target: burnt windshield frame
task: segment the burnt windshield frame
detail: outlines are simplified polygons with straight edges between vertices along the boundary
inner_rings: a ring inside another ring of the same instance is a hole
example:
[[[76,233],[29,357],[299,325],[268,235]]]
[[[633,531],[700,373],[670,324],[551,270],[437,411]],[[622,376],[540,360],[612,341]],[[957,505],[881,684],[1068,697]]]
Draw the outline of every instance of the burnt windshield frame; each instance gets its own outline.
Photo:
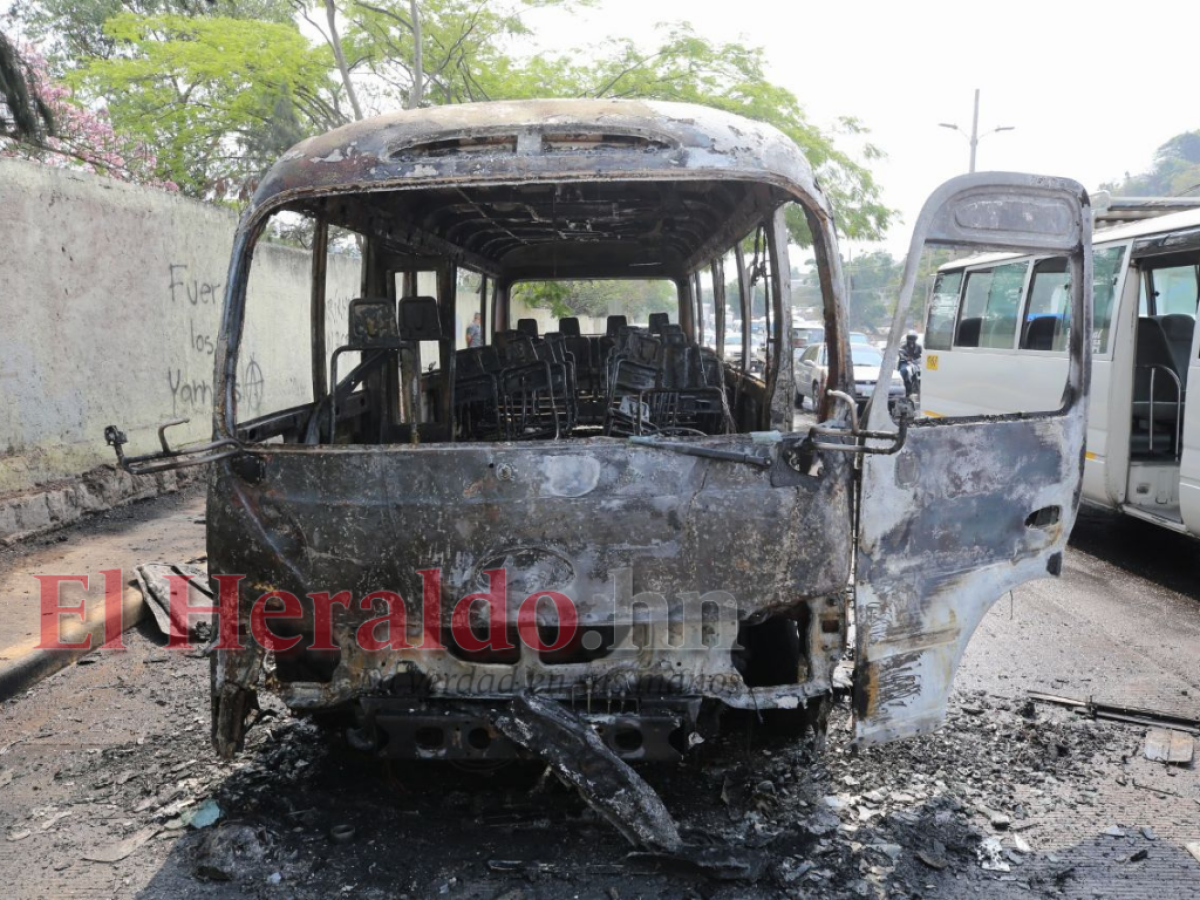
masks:
[[[235,235],[214,365],[215,401],[213,411],[214,436],[231,437],[236,434],[234,394],[237,362],[245,319],[247,285],[256,247],[270,217],[283,209],[310,212],[324,204],[340,202],[343,209],[353,202],[364,203],[375,195],[438,187],[437,180],[414,183],[411,178],[368,186],[347,186],[314,193],[298,188],[274,195],[260,205],[246,211]],[[828,333],[844,335],[847,314],[832,218],[819,194],[809,194],[801,185],[765,171],[755,178],[739,173],[688,172],[684,177],[667,178],[660,171],[626,176],[621,180],[651,182],[725,180],[776,193],[776,203],[759,213],[759,220],[767,223],[767,240],[782,248],[774,257],[786,260],[787,229],[783,214],[787,201],[797,202],[804,211],[813,237],[813,250],[817,258]],[[491,305],[493,329],[506,326],[508,286],[514,280],[506,275],[504,267],[432,235],[421,235],[414,249],[430,254],[441,251],[450,263],[461,265],[493,279]],[[783,422],[782,375],[791,368],[789,358],[777,367],[769,395],[769,420]],[[846,378],[841,361],[847,354],[835,351],[830,358],[830,384],[839,384]],[[477,179],[456,186],[463,188],[498,185],[519,186],[527,181]],[[719,242],[702,247],[690,271],[718,255]],[[773,266],[778,281],[772,285],[780,300],[791,295],[783,288],[791,273]],[[687,273],[680,272],[681,313],[691,313]],[[555,180],[555,184],[597,180],[569,174]],[[694,336],[694,321],[689,314],[684,330]],[[775,316],[775,331],[783,325],[784,316]],[[383,222],[375,227],[391,236]],[[743,327],[743,341],[748,344],[749,332]],[[743,296],[743,312],[750,297]],[[739,281],[748,289],[745,274]],[[822,259],[830,269],[822,272]],[[373,235],[365,235],[369,247]]]

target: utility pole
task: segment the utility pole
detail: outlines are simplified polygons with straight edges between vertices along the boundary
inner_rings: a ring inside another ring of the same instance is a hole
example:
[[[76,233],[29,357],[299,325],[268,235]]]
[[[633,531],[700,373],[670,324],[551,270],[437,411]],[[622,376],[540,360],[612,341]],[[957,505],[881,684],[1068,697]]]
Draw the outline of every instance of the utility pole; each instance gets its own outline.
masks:
[[[978,130],[979,122],[980,90],[975,88],[972,127],[969,137],[957,124],[947,123],[939,123],[939,127],[945,128],[956,131],[968,139],[970,147],[969,166],[969,172],[973,174],[976,170],[977,145],[981,138],[995,133],[1015,130],[1015,126],[999,126],[981,135]]]
[[[970,153],[969,172],[973,174],[976,170],[976,157],[978,142],[978,128],[980,97],[980,90],[976,88],[974,94],[973,122],[970,140]]]

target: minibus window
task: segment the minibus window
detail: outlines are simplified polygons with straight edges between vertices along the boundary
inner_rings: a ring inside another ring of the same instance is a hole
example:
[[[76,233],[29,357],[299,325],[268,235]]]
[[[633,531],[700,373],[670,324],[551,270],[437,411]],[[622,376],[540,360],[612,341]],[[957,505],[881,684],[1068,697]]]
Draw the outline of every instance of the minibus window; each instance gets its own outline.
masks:
[[[1176,314],[1196,315],[1198,294],[1197,268],[1194,264],[1157,269],[1152,269],[1150,273],[1154,294],[1154,314],[1158,316]]]
[[[1118,246],[1095,251],[1094,256],[1094,274],[1093,287],[1094,297],[1093,352],[1100,354],[1107,353],[1114,296],[1126,248]]]
[[[624,316],[625,324],[645,329],[651,326],[651,314],[666,315],[668,324],[679,325],[679,303],[675,285],[667,279],[564,279],[553,281],[519,282],[511,288],[510,317],[512,328],[520,331],[519,321],[530,319],[537,320],[538,335],[561,330],[563,318],[575,317],[581,335],[604,335],[612,316]]]
[[[950,350],[952,341],[953,331],[963,277],[963,272],[943,272],[938,274],[929,303],[929,311],[926,331],[925,346],[927,350]]]
[[[1070,288],[1066,257],[1058,257],[1039,261],[1035,266],[1025,319],[1022,326],[1020,349],[1043,351],[1061,351],[1065,349],[1069,332]]]
[[[242,439],[248,442],[296,442],[305,416],[295,411],[312,404],[316,389],[324,389],[330,352],[347,343],[349,302],[360,292],[361,262],[353,233],[333,226],[322,227],[310,216],[285,211],[269,221],[263,242],[270,244],[272,252],[259,252],[250,268],[238,359],[233,379],[234,414]],[[281,286],[298,282],[294,274],[282,275],[283,269],[309,271],[322,289],[295,295],[284,293]],[[323,307],[324,328],[314,335],[314,301]],[[314,248],[325,252],[323,265],[313,266]],[[343,374],[357,362],[344,353],[341,370]]]
[[[746,262],[751,288],[751,319],[749,324],[752,360],[765,358],[770,330],[770,261],[765,236],[758,230],[750,236],[752,253],[747,256]],[[765,373],[759,372],[765,379]]]
[[[995,267],[995,269],[972,272],[968,274],[964,300],[954,346],[1000,349],[1012,349],[1016,333],[1016,327],[1028,263],[1022,262]]]

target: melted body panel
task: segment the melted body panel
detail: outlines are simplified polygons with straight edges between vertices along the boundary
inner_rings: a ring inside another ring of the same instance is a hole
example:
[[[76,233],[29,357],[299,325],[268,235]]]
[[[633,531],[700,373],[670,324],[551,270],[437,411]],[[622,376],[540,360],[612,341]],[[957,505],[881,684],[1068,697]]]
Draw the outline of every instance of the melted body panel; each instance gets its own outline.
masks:
[[[1062,557],[1081,497],[1092,328],[1090,214],[1086,192],[1073,181],[1015,174],[992,173],[953,179],[933,194],[917,222],[884,366],[894,365],[922,251],[926,245],[1018,249],[1066,254],[1071,274],[1070,368],[1059,411],[966,419],[922,419],[909,428],[904,447],[897,453],[864,457],[856,577],[856,664],[854,697],[857,739],[870,744],[930,731],[942,722],[954,674],[970,637],[985,613],[1005,592],[1032,579],[1060,574]],[[868,415],[869,428],[888,424],[878,388]]]
[[[731,653],[739,624],[822,604],[846,585],[850,552],[850,465],[831,458],[821,478],[800,475],[784,466],[765,468],[598,439],[544,444],[263,450],[257,486],[227,469],[211,483],[208,520],[211,570],[254,573],[242,586],[245,609],[265,590],[287,590],[301,598],[311,622],[310,592],[348,590],[355,601],[375,591],[392,590],[405,599],[411,644],[421,644],[423,570],[440,569],[439,634],[448,631],[454,606],[465,596],[488,590],[487,570],[508,569],[505,626],[516,629],[521,602],[536,591],[559,591],[575,601],[581,632],[595,626],[605,645],[585,661],[558,661],[521,645],[510,660],[479,660],[442,650],[404,649],[368,654],[354,640],[359,625],[379,614],[372,609],[334,609],[340,660],[326,682],[296,680],[285,689],[292,705],[319,708],[341,704],[401,673],[430,680],[429,689],[438,696],[503,696],[521,685],[538,685],[551,695],[572,696],[584,683],[600,683],[614,695],[636,692],[639,679],[670,675],[680,694],[719,696],[741,706],[752,696],[734,666]],[[629,601],[646,600],[646,624],[654,634],[640,646],[621,646],[626,636]],[[722,607],[717,620],[700,623],[705,635],[685,634],[687,612],[708,601]],[[833,659],[817,660],[809,679],[819,687],[828,687]],[[505,675],[504,684],[475,680],[484,670]],[[771,691],[753,698],[759,706],[776,706]],[[734,437],[709,446],[746,447],[747,441]],[[795,684],[781,691],[794,701],[805,692]]]

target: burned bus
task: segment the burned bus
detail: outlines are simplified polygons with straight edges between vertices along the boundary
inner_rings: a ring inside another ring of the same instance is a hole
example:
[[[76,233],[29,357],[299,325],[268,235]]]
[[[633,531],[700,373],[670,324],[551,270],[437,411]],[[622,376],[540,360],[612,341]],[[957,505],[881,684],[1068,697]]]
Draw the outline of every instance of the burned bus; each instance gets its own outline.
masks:
[[[231,597],[241,640],[218,646],[212,664],[213,742],[223,756],[238,751],[262,689],[272,689],[297,713],[345,717],[349,742],[381,757],[481,760],[540,754],[597,799],[599,769],[630,782],[626,761],[679,758],[715,709],[742,708],[821,734],[829,708],[835,667],[852,657],[856,741],[882,741],[928,731],[941,722],[955,668],[974,629],[994,600],[1023,581],[1058,573],[1079,500],[1089,362],[1090,216],[1086,193],[1070,180],[1004,173],[961,176],[937,190],[918,219],[883,371],[893,370],[925,245],[1052,253],[1068,260],[1073,322],[1060,406],[1049,412],[936,419],[889,411],[885,377],[862,415],[856,405],[834,211],[799,148],[771,126],[699,106],[634,101],[547,100],[407,110],[352,124],[296,145],[264,177],[236,233],[216,357],[212,442],[135,457],[117,454],[133,472],[210,462],[207,533],[210,574]],[[309,330],[292,351],[312,373],[306,403],[253,415],[239,408],[240,366],[255,248],[275,221],[306,228],[312,243],[312,292],[293,301]],[[806,223],[823,299],[829,377],[812,422],[797,417],[793,401],[789,213]],[[568,285],[635,281],[661,302],[622,312],[555,316],[527,300]],[[328,248],[336,238],[362,259],[358,297],[334,304],[327,289]],[[669,831],[628,833],[644,844],[671,844]]]

